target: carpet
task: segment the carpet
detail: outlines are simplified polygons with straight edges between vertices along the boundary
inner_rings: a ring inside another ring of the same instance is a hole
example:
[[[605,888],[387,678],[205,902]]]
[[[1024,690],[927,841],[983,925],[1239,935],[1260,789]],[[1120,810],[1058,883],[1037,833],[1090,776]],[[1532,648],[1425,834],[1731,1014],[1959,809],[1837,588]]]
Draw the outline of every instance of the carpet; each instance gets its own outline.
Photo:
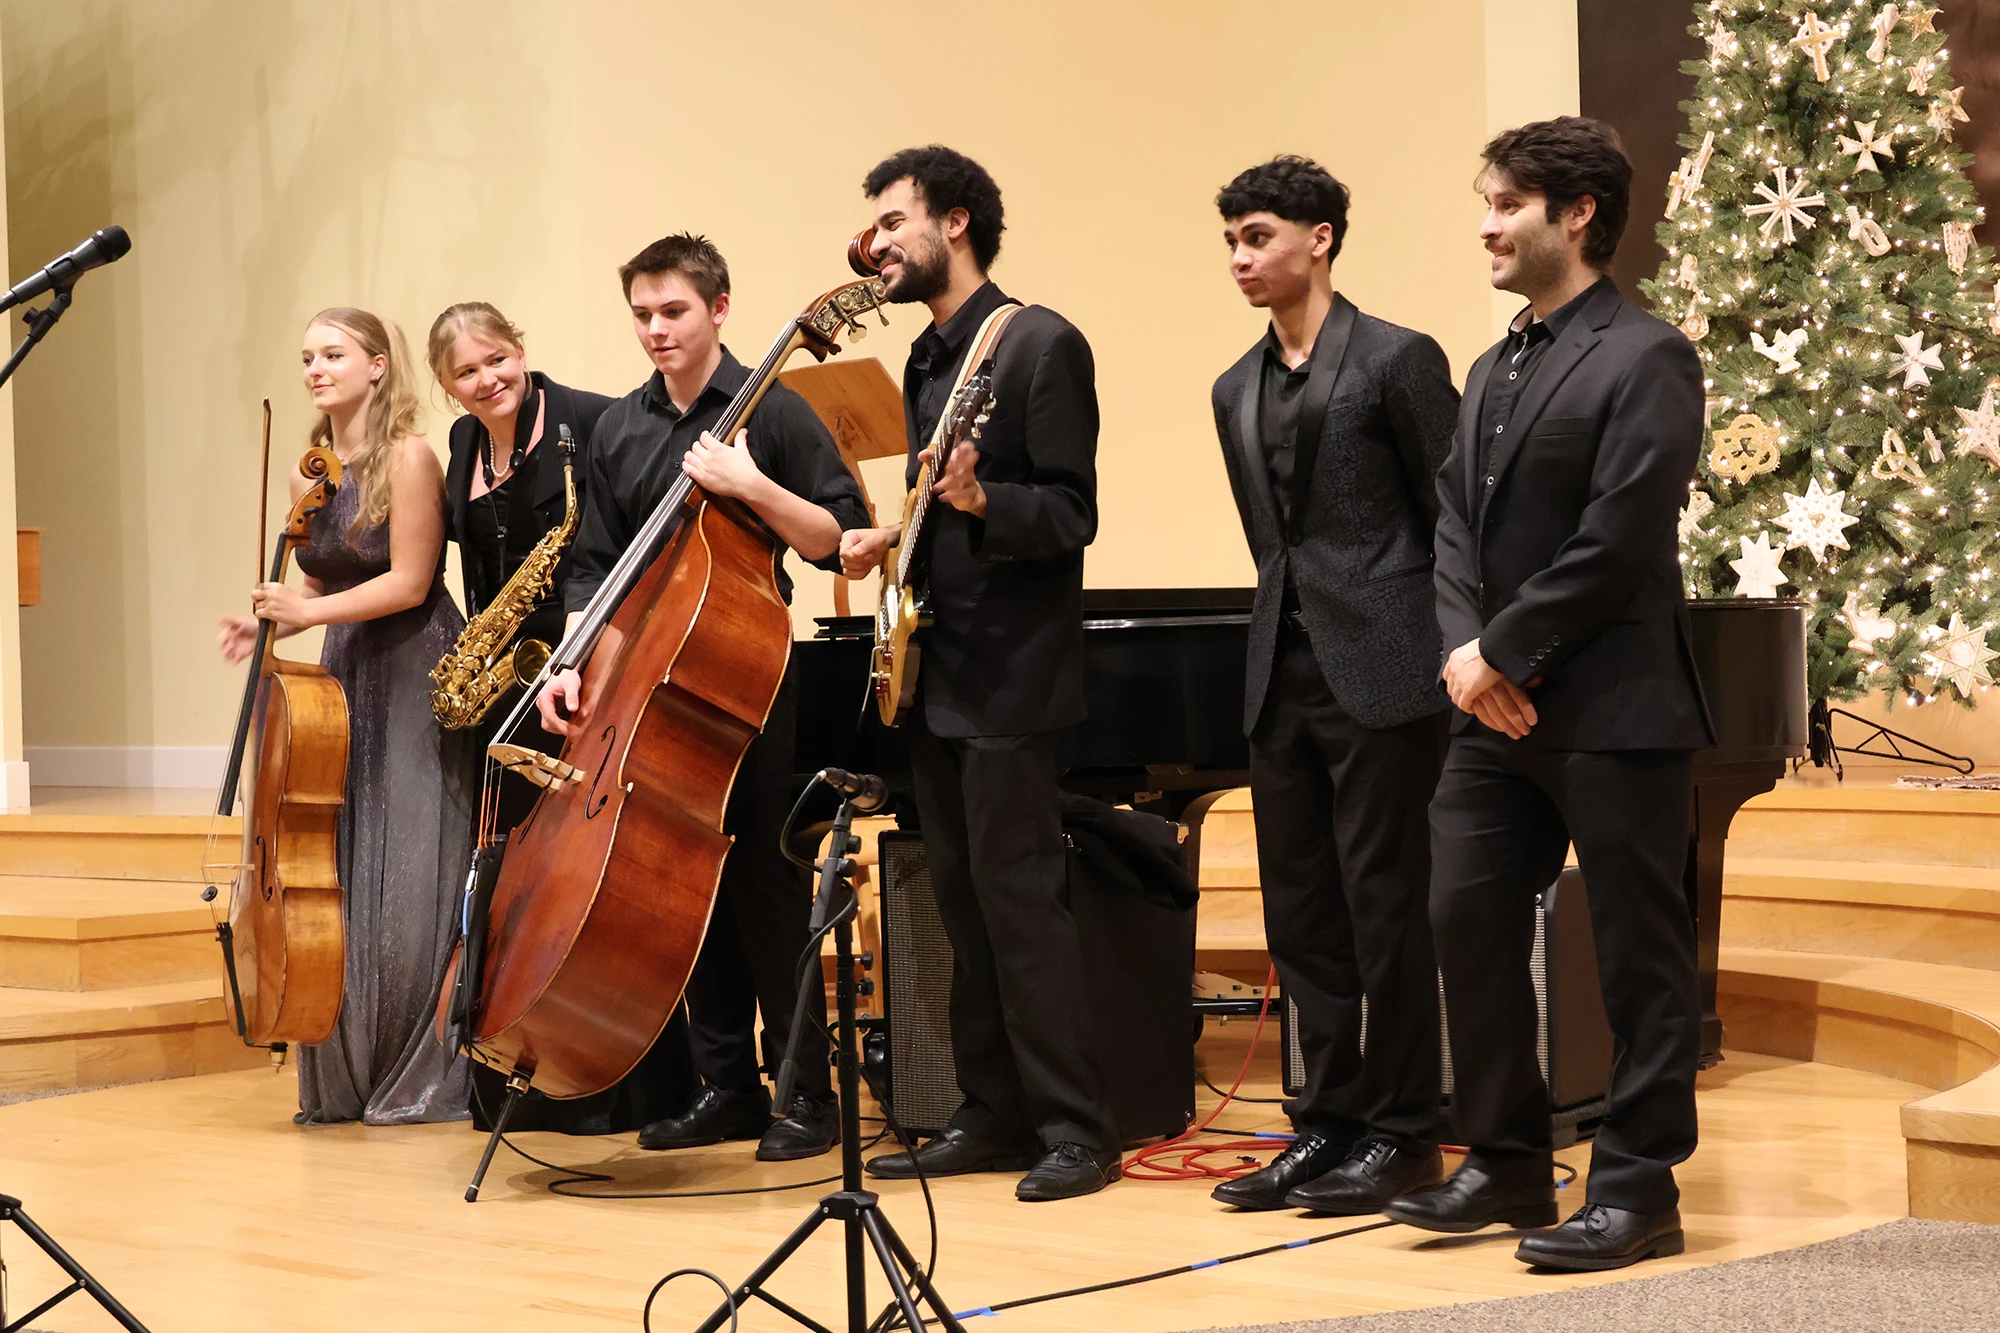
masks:
[[[1227,1333],[1554,1333],[1576,1329],[1629,1333],[1964,1333],[2000,1330],[2000,1226],[1905,1219],[1818,1244],[1651,1278],[1640,1278],[1540,1295],[1356,1317],[1232,1328]]]

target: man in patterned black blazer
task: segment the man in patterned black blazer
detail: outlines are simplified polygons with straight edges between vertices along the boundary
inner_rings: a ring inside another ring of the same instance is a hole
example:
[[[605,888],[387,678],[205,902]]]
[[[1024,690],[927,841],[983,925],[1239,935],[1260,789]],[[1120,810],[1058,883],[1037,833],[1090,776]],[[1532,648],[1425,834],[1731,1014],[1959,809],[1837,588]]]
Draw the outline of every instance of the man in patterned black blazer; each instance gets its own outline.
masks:
[[[1234,278],[1252,306],[1270,310],[1269,332],[1216,382],[1212,400],[1225,464],[1259,576],[1247,661],[1245,711],[1267,940],[1285,995],[1296,1007],[1307,1081],[1292,1111],[1299,1137],[1267,1168],[1217,1187],[1214,1198],[1250,1210],[1299,1207],[1330,1214],[1365,1214],[1438,1176],[1439,1014],[1427,905],[1430,866],[1427,809],[1444,756],[1448,702],[1438,687],[1431,537],[1438,504],[1433,479],[1449,448],[1458,402],[1444,353],[1432,338],[1364,314],[1332,289],[1330,269],[1345,237],[1348,191],[1307,158],[1281,157],[1241,173],[1218,197]],[[1368,999],[1366,1049],[1361,1043],[1363,997]]]

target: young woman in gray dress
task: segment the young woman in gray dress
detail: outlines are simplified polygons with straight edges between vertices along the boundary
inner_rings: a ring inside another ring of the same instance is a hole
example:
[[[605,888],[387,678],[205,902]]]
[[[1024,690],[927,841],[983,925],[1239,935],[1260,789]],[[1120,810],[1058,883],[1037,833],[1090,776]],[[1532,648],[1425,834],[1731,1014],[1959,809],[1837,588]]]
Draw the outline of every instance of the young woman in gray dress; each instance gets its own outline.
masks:
[[[428,442],[416,432],[419,410],[409,358],[400,331],[364,310],[334,307],[312,317],[301,348],[305,384],[320,415],[311,442],[330,444],[345,469],[336,498],[314,521],[310,543],[297,554],[305,586],[261,583],[251,593],[255,617],[225,618],[220,642],[225,658],[240,662],[254,646],[257,618],[271,620],[284,635],[315,625],[327,627],[320,660],[346,692],[350,721],[349,767],[337,847],[347,917],[345,999],[337,1028],[327,1044],[301,1049],[299,1070],[302,1123],[361,1120],[376,1125],[453,1120],[468,1114],[469,1078],[466,1063],[433,1038],[432,1015],[453,933],[459,885],[472,847],[476,755],[470,735],[440,729],[430,713],[431,668],[454,644],[464,622],[443,584],[444,498],[442,470]]]

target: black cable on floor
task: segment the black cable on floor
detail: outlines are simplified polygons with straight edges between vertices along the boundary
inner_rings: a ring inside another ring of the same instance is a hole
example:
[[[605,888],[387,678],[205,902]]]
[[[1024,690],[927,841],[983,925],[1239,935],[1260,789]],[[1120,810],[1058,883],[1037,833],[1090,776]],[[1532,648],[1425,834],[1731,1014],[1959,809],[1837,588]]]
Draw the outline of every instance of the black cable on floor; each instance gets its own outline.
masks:
[[[1203,1072],[1198,1075],[1201,1082],[1208,1090],[1225,1099],[1248,1104],[1282,1105],[1287,1099],[1283,1097],[1267,1098],[1245,1096],[1239,1093],[1233,1097],[1215,1084]]]
[[[733,1290],[713,1272],[697,1268],[683,1268],[667,1274],[656,1283],[649,1294],[642,1311],[642,1326],[646,1333],[651,1333],[650,1312],[655,1299],[663,1288],[671,1281],[684,1276],[698,1276],[707,1278],[722,1289],[726,1305],[729,1312],[731,1333],[736,1333],[739,1326],[739,1314]]]

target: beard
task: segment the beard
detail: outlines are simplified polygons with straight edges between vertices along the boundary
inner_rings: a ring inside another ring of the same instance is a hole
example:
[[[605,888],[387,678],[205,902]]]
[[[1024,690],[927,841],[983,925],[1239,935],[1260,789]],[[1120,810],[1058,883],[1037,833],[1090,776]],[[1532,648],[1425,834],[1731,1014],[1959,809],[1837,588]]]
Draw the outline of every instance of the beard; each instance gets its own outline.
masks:
[[[901,272],[886,288],[886,298],[893,303],[918,303],[927,302],[943,294],[949,287],[949,257],[940,235],[934,231],[922,235],[914,249],[903,252]]]
[[[1519,238],[1515,244],[1513,272],[1506,278],[1503,289],[1520,295],[1529,296],[1553,286],[1561,280],[1567,265],[1565,250],[1558,236],[1551,231],[1529,233]]]

